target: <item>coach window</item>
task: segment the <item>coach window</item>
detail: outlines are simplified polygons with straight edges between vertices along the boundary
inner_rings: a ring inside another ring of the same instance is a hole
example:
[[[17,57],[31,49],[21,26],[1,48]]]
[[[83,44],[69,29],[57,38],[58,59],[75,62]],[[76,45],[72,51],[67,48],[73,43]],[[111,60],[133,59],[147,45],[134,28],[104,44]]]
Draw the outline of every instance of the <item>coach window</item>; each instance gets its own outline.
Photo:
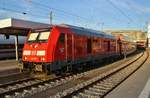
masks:
[[[65,34],[63,33],[61,33],[59,39],[60,42],[63,43],[65,42]]]

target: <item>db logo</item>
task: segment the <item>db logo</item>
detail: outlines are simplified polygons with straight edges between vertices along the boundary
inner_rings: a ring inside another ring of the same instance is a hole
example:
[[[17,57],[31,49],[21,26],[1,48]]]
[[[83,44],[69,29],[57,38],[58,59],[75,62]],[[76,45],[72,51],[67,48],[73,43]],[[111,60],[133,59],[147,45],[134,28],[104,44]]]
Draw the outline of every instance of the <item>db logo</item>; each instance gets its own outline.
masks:
[[[36,51],[32,51],[31,54],[32,55],[36,55]]]

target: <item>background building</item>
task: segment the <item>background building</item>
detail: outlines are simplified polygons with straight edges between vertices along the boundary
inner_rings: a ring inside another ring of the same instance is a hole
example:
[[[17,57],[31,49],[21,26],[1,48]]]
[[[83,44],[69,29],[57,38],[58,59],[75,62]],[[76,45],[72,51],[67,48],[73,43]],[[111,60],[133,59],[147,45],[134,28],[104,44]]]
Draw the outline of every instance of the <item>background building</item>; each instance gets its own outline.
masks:
[[[138,41],[142,41],[146,42],[147,40],[147,33],[145,32],[143,32],[139,30],[107,30],[104,32],[115,35],[119,35],[119,34],[127,36],[131,38],[136,42]],[[149,39],[150,37],[150,25],[149,27]]]
[[[147,36],[148,40],[148,47],[150,47],[150,25],[149,23],[148,28]]]

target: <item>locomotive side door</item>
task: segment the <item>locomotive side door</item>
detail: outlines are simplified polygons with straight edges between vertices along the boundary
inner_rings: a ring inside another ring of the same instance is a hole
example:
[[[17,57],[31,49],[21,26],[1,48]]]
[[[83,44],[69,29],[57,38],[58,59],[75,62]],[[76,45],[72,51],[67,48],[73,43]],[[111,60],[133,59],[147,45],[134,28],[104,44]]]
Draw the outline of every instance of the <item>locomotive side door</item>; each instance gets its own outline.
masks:
[[[110,49],[110,41],[106,40],[104,40],[104,49],[106,53],[109,53]]]
[[[73,34],[65,34],[65,57],[67,62],[70,63],[71,63],[74,58],[73,54],[74,56],[74,54],[73,50],[74,51],[73,45],[74,47],[74,38]]]
[[[122,44],[121,40],[118,40],[118,46],[119,50],[118,48],[120,55],[122,55]]]
[[[92,40],[93,39],[89,38],[87,40],[87,53],[90,54],[92,53]]]

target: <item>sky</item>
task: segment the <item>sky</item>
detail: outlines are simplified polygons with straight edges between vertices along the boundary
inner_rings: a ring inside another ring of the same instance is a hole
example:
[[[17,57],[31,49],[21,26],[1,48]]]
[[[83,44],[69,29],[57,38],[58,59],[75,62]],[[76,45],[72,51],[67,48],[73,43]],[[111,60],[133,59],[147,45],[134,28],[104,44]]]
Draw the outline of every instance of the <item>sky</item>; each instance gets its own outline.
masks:
[[[63,24],[61,23],[84,27],[99,30],[127,30],[125,29],[132,30],[146,30],[147,24],[149,23],[150,19],[150,1],[148,0],[0,0],[0,19],[9,18],[14,18],[28,20],[44,23],[50,23],[50,13],[52,10],[52,20],[53,24]]]

